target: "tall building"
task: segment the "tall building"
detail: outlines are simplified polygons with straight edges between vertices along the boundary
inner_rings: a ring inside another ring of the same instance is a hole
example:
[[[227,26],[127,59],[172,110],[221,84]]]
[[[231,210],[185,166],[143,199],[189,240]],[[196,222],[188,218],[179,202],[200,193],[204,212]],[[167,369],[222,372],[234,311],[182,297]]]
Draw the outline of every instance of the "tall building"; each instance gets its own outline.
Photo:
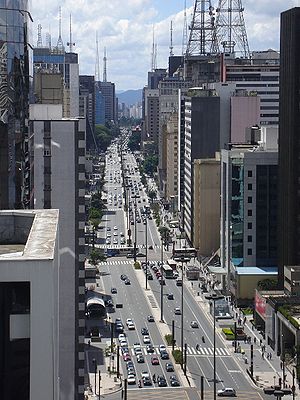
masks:
[[[62,105],[31,105],[30,113],[31,137],[31,144],[34,154],[33,177],[34,208],[45,209],[54,208],[59,209],[60,254],[59,285],[59,334],[60,340],[58,364],[60,380],[59,390],[61,398],[78,400],[83,398],[84,388],[84,366],[85,284],[84,271],[85,249],[84,227],[85,223],[85,119],[70,119],[62,118]]]
[[[95,81],[94,76],[88,75],[79,75],[79,116],[86,118],[86,141],[87,149],[95,148],[95,118],[96,118],[95,114],[96,104]]]
[[[193,214],[194,210],[193,205],[193,191],[194,187],[193,164],[195,159],[213,158],[215,154],[220,148],[220,99],[213,90],[205,90],[201,88],[196,88],[188,91],[185,102],[185,146],[184,169],[184,186],[185,190],[184,205],[184,229],[189,241],[193,244]]]
[[[235,296],[237,285],[236,275],[243,274],[247,267],[273,268],[277,266],[277,228],[278,154],[277,141],[278,131],[277,127],[263,127],[262,132],[262,139],[259,143],[234,145],[229,150],[221,150],[221,263],[227,271],[228,287]]]
[[[0,240],[0,310],[0,398],[4,400],[36,400],[42,396],[46,400],[55,400],[72,398],[67,396],[59,397],[59,376],[58,365],[60,354],[59,349],[60,343],[58,312],[63,303],[60,303],[58,278],[60,266],[59,241],[61,237],[59,233],[59,210],[14,210],[10,211],[0,211],[0,223],[1,227]]]
[[[300,156],[300,136],[299,132],[300,120],[300,112],[299,108],[300,100],[300,74],[299,70],[300,60],[300,7],[296,7],[281,13],[281,37],[280,60],[281,64],[280,75],[280,104],[279,147],[279,238],[279,283],[283,287],[284,266],[300,265],[300,168],[299,164]]]
[[[117,113],[116,108],[115,84],[111,82],[102,82],[100,81],[95,83],[98,85],[98,88],[101,92],[105,100],[105,122],[111,122],[111,121],[115,122],[117,121],[116,116]]]
[[[64,48],[52,47],[54,48],[44,47],[36,47],[33,51],[33,63],[34,73],[42,71],[49,73],[61,73],[63,77],[63,88],[64,92],[63,99],[63,116],[67,118],[79,117],[79,73],[78,54],[65,52]]]
[[[99,87],[95,87],[95,124],[98,125],[105,125],[105,98],[101,92],[98,88]]]
[[[0,24],[1,28],[0,35],[0,209],[25,208],[29,205],[29,178],[28,127],[30,91],[32,76],[30,61],[31,55],[29,36],[31,22],[28,7],[28,1],[18,0],[13,2],[6,0],[1,2],[0,15]]]
[[[144,122],[142,139],[143,143],[146,142],[153,142],[157,146],[158,142],[159,130],[159,89],[148,89],[147,86],[144,90],[144,96],[145,100],[144,105]]]
[[[174,112],[170,117],[167,123],[166,146],[166,154],[167,160],[166,167],[166,200],[172,203],[173,212],[178,192],[178,113]]]
[[[153,71],[149,71],[148,74],[148,88],[151,89],[158,89],[159,82],[163,80],[163,79],[167,77],[167,73],[166,69],[158,68]]]

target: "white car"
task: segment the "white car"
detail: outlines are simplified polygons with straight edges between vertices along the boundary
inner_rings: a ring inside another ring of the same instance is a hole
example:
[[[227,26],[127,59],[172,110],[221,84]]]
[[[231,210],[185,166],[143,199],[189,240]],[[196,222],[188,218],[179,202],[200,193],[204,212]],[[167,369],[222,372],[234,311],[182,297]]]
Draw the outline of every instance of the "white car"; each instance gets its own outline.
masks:
[[[129,330],[135,330],[135,326],[133,322],[129,323],[128,322],[127,326]]]
[[[129,374],[127,378],[128,385],[129,384],[134,384],[136,383],[136,379],[135,375],[131,374]]]
[[[191,326],[193,328],[199,328],[198,322],[196,321],[191,321],[190,327]]]
[[[121,340],[120,343],[120,347],[128,347],[128,345],[127,340]]]
[[[127,326],[128,324],[129,323],[133,323],[133,320],[131,318],[127,318],[126,321]]]
[[[120,333],[118,337],[119,341],[126,340],[126,335],[124,333],[121,333],[121,335]]]
[[[166,346],[164,344],[160,344],[159,347],[159,351],[161,352],[162,351],[166,351]]]
[[[110,244],[111,242],[110,238],[107,238],[106,240],[106,244]]]
[[[141,377],[142,379],[145,378],[150,378],[150,375],[148,371],[142,371],[141,373]]]
[[[236,392],[235,389],[231,388],[224,388],[219,390],[218,389],[217,395],[221,397],[221,396],[224,397],[222,396],[230,397],[234,397],[236,396]]]
[[[114,237],[113,244],[118,244],[118,240],[115,238]]]
[[[151,342],[149,335],[145,335],[144,334],[143,339],[144,344],[150,344]]]
[[[118,227],[116,226],[114,226],[114,230],[118,230]]]

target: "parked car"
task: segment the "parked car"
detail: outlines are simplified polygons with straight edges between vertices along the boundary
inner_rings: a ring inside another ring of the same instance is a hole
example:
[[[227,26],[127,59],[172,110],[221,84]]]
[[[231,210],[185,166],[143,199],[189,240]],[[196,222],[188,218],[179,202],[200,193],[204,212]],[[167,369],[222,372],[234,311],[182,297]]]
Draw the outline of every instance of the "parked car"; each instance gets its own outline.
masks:
[[[177,315],[181,315],[181,311],[179,307],[176,307],[174,310],[174,314]]]
[[[145,361],[144,356],[142,354],[138,354],[137,357],[137,362],[140,363],[144,363]]]
[[[154,322],[154,317],[152,315],[148,315],[147,318],[148,322]]]
[[[167,385],[166,379],[162,376],[158,376],[157,380],[159,388],[160,387],[166,387]]]
[[[134,384],[136,383],[136,379],[135,375],[131,374],[130,373],[127,377],[127,383],[130,384]]]
[[[173,388],[174,387],[180,386],[180,384],[178,380],[175,375],[171,375],[173,376],[170,376],[170,384]]]
[[[157,356],[155,355],[154,354],[151,358],[151,364],[154,365],[159,365],[159,360]]]
[[[148,335],[149,333],[148,329],[144,327],[141,329],[141,334],[144,335]]]
[[[174,372],[174,367],[172,363],[166,363],[165,367],[167,372]]]

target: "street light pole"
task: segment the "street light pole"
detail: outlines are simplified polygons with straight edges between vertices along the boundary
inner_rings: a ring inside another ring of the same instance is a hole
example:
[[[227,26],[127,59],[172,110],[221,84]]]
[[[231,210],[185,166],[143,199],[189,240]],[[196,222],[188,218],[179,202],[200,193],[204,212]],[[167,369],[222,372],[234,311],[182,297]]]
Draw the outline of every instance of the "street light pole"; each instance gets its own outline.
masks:
[[[97,363],[95,358],[94,357],[92,361],[94,365],[94,392],[96,396],[96,384],[97,368]]]
[[[216,380],[217,382],[216,375],[216,327],[216,323],[215,325],[216,317],[216,312],[215,314],[216,304],[215,306],[216,301],[221,299],[225,297],[216,293],[213,293],[210,295],[204,297],[213,303],[213,380],[214,386],[213,384],[214,392],[214,400],[216,400]]]
[[[184,344],[183,331],[183,327],[184,319],[183,317],[184,313],[183,306],[184,308],[184,304],[183,300],[184,298],[184,294],[183,275],[183,267],[184,259],[182,256],[181,261],[181,278],[182,282],[181,299],[181,367],[183,371],[183,364],[184,366],[183,359]]]
[[[148,228],[147,230],[148,222],[147,224],[148,219],[146,216],[145,233],[145,237],[146,253],[145,251],[146,259],[146,291],[148,288],[148,246],[147,242],[148,244],[147,237],[147,232]]]
[[[135,230],[134,245],[134,262],[136,262],[137,258],[137,215],[136,217],[137,211],[137,200],[136,202],[137,197],[135,195],[134,199],[135,197],[135,206],[134,204],[135,210],[135,227],[134,225]]]
[[[163,275],[163,237],[161,233],[161,261],[160,270],[161,276],[160,283],[161,287],[160,294],[160,300],[161,315],[161,319],[160,317],[161,322],[164,322],[163,315],[163,278],[164,280]]]

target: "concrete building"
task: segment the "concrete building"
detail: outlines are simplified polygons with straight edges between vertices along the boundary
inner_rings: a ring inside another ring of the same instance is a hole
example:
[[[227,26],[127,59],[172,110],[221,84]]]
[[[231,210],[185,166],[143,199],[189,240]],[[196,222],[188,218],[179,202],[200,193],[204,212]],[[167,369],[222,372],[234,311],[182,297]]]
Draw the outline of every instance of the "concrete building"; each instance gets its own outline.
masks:
[[[278,154],[273,145],[268,149],[267,143],[261,142],[257,145],[233,145],[230,150],[221,150],[221,157],[221,265],[227,270],[227,284],[233,295],[237,294],[237,286],[236,273],[246,274],[246,267],[270,268],[277,267],[277,188],[278,166]],[[263,127],[262,130],[269,131],[274,135],[274,127]],[[267,132],[261,136],[267,136]]]
[[[148,88],[151,89],[158,89],[159,83],[161,81],[165,78],[167,77],[167,73],[166,69],[160,68],[158,68],[153,71],[149,71],[148,74]]]
[[[41,104],[63,104],[64,95],[63,78],[62,73],[53,73],[49,74],[48,72],[44,71],[40,71],[34,74],[34,99],[35,99],[34,103]]]
[[[213,90],[204,90],[201,88],[195,88],[188,91],[185,102],[185,139],[184,178],[184,230],[188,240],[193,243],[194,239],[193,235],[194,229],[193,223],[194,209],[193,207],[194,203],[193,185],[194,181],[194,171],[193,164],[195,159],[202,159],[214,157],[216,152],[220,150],[220,99]]]
[[[105,99],[103,95],[100,90],[96,87],[95,90],[95,124],[98,125],[105,125]]]
[[[197,249],[199,255],[209,257],[219,249],[220,245],[220,161],[219,157],[214,159],[210,159],[194,160],[194,198],[193,202],[194,206],[193,215],[193,247]]]
[[[292,296],[300,296],[300,266],[285,266],[284,269],[284,291],[288,294]]]
[[[159,132],[159,89],[151,89],[145,88],[144,93],[144,123],[142,135],[142,142],[152,142],[157,146],[158,142]]]
[[[70,338],[59,336],[59,314],[60,308],[63,304],[59,291],[60,248],[59,221],[59,210],[54,210],[0,211],[0,305],[1,309],[0,318],[1,327],[0,332],[0,398],[7,400],[21,399],[26,400],[36,400],[42,397],[46,400],[57,400],[70,397],[60,397],[59,392],[59,378],[60,348],[67,346]],[[67,328],[68,321],[62,321],[60,328]]]
[[[177,79],[178,78],[167,78],[159,82],[159,135],[158,139],[159,159],[159,166],[158,164],[160,187],[161,192],[165,197],[166,173],[166,144],[167,122],[171,114],[179,111],[178,95],[178,91],[180,88],[183,96],[187,91],[190,86],[190,82]]]
[[[96,108],[96,90],[94,76],[88,75],[80,75],[79,78],[80,87],[79,92],[79,116],[86,119],[86,144],[88,150],[97,148],[95,137]]]
[[[62,105],[31,105],[30,112],[31,136],[31,146],[34,154],[33,181],[33,208],[45,209],[54,208],[59,209],[60,215],[59,227],[60,235],[60,242],[59,297],[61,305],[59,311],[59,335],[62,344],[59,348],[60,399],[82,399],[84,391],[84,357],[85,295],[84,265],[85,255],[85,240],[84,236],[85,218],[85,119],[62,119]]]
[[[166,146],[167,160],[166,167],[167,165],[166,174],[166,200],[170,202],[174,202],[178,192],[178,116],[177,112],[171,115],[167,124]]]
[[[29,103],[32,74],[30,66],[31,48],[29,41],[29,35],[31,23],[27,1],[17,0],[13,2],[2,2],[0,17],[1,32],[0,37],[0,209],[24,208],[28,207],[30,191],[29,187],[30,183],[28,171],[29,167],[28,136]]]
[[[280,54],[281,58],[280,83],[280,115],[279,138],[279,239],[279,281],[282,286],[283,282],[283,274],[284,266],[300,265],[300,175],[299,162],[300,154],[299,135],[300,113],[299,107],[300,99],[299,65],[300,61],[300,32],[299,28],[300,20],[300,7],[295,7],[281,14],[281,50]]]
[[[34,73],[43,71],[49,73],[61,73],[63,77],[63,87],[64,91],[63,102],[63,117],[68,118],[79,117],[79,73],[78,54],[65,52],[64,48],[60,49],[56,47],[51,48],[47,47],[35,47],[33,51],[33,63]]]
[[[112,122],[110,121],[116,122],[117,113],[116,102],[115,88],[115,84],[111,82],[100,82],[102,81],[96,82],[96,83],[98,87],[104,97],[105,101],[105,122]]]

